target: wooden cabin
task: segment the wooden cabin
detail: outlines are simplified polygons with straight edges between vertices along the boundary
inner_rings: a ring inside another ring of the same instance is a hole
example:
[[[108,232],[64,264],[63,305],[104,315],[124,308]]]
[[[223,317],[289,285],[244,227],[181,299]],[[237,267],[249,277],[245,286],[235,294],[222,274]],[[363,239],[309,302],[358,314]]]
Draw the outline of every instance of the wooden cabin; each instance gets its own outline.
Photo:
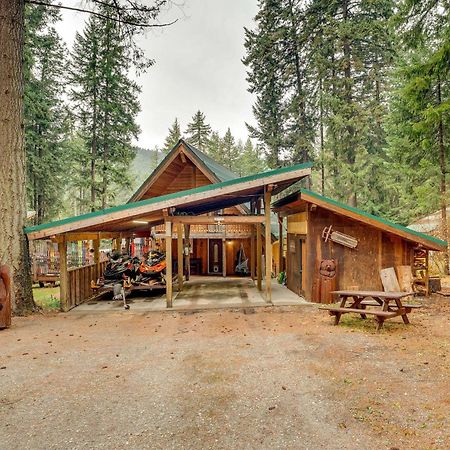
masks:
[[[149,176],[132,196],[129,202],[135,202],[217,183],[224,182],[239,178],[237,174],[224,167],[199,150],[182,139],[180,140],[153,172]],[[236,267],[239,261],[239,256],[248,259],[248,270],[254,263],[251,259],[251,243],[252,225],[244,223],[226,224],[195,224],[190,226],[189,245],[185,251],[190,251],[190,262],[189,273],[193,275],[229,275],[242,274],[236,271]],[[250,213],[250,204],[233,206],[204,214],[208,216],[220,215],[227,216],[243,216]],[[151,233],[152,241],[150,246],[156,247],[165,250],[165,223],[151,227]],[[173,248],[177,245],[177,233],[174,229]],[[174,251],[174,262],[178,264],[176,251]]]
[[[278,213],[280,220],[286,220],[287,239],[285,259],[287,282],[287,288],[313,302],[329,303],[333,300],[330,291],[335,290],[383,290],[380,274],[381,269],[392,267],[409,266],[417,283],[423,283],[426,292],[428,284],[428,250],[442,251],[446,250],[446,242],[388,221],[307,190],[301,190],[277,201],[272,206],[272,210]]]
[[[50,239],[57,243],[60,257],[61,301],[63,310],[68,310],[83,302],[92,295],[91,280],[95,280],[104,272],[105,263],[100,260],[99,240],[112,240],[112,248],[120,248],[137,238],[148,240],[149,248],[163,249],[166,253],[166,266],[164,280],[167,307],[172,307],[174,279],[179,291],[183,291],[183,284],[189,281],[190,273],[224,275],[234,275],[236,271],[236,255],[242,248],[248,261],[249,272],[261,292],[263,277],[266,302],[271,302],[272,257],[271,198],[311,173],[311,163],[300,164],[239,178],[181,139],[162,162],[137,191],[128,203],[103,210],[26,228],[25,232],[30,240]],[[86,267],[68,268],[67,243],[89,241],[93,250],[94,262]]]

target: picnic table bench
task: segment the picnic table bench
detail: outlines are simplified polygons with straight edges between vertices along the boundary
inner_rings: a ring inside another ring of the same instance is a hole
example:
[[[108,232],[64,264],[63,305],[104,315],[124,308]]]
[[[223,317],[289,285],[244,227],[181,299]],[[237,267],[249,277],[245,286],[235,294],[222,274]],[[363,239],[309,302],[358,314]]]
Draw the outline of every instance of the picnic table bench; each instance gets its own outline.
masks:
[[[329,311],[329,313],[335,317],[335,325],[338,325],[342,314],[351,313],[360,314],[363,319],[366,319],[366,315],[374,315],[378,323],[377,330],[381,329],[385,320],[395,317],[401,316],[405,324],[410,324],[407,315],[415,308],[419,308],[421,305],[406,304],[402,304],[402,299],[414,294],[413,292],[397,292],[340,290],[331,292],[340,299],[340,305],[321,306],[320,309]],[[367,309],[368,306],[376,308],[374,309]]]

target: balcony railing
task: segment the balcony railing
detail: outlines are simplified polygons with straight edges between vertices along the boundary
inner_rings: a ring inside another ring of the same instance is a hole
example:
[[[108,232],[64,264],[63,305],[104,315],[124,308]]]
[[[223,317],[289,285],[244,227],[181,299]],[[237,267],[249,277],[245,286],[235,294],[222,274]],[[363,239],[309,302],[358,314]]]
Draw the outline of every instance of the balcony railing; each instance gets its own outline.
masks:
[[[231,236],[242,235],[244,238],[250,235],[253,227],[249,224],[194,224],[190,226],[190,237],[195,238],[196,236],[207,237],[211,236],[212,237],[219,235]],[[165,224],[160,225],[156,226],[152,229],[156,235],[161,235],[165,234]],[[176,229],[175,227],[172,234],[176,235]]]

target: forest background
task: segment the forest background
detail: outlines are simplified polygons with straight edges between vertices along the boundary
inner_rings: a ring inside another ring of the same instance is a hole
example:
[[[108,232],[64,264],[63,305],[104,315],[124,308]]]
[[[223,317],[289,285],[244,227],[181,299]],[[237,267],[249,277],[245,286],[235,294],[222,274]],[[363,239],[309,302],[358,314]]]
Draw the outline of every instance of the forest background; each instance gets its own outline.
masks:
[[[181,136],[240,176],[306,161],[314,161],[314,171],[308,187],[320,193],[405,225],[420,217],[441,209],[440,237],[447,239],[447,171],[449,155],[450,81],[450,1],[439,0],[260,0],[255,20],[245,30],[245,56],[242,62],[248,73],[248,89],[255,96],[254,123],[248,124],[249,138],[243,141],[235,139],[230,129],[223,135],[211,129],[206,112],[198,111],[194,104],[191,122],[181,125],[176,118],[168,127],[167,139],[156,148],[143,150],[134,145],[140,132],[136,119],[140,109],[140,86],[135,75],[151,69],[154,62],[131,40],[124,38],[125,28],[108,17],[112,14],[110,1],[96,3],[96,9],[103,16],[89,16],[69,50],[54,27],[61,18],[58,8],[27,4],[25,27],[25,118],[28,209],[34,212],[32,221],[36,224],[125,202]]]

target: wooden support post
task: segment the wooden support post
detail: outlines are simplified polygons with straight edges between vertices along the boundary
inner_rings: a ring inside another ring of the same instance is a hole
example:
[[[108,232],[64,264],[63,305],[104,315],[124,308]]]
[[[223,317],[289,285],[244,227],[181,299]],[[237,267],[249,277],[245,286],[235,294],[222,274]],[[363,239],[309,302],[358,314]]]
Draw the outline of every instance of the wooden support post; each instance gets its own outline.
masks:
[[[183,224],[178,222],[177,227],[177,254],[178,276],[178,291],[182,291],[183,287],[183,231]]]
[[[96,282],[100,275],[100,240],[99,238],[92,240],[93,244],[93,248],[94,252],[93,257],[94,255],[95,273],[95,279],[94,281]]]
[[[253,226],[251,227],[250,248],[250,272],[252,280],[255,280],[256,255],[255,236],[255,227]]]
[[[172,278],[172,225],[170,221],[165,221],[165,231],[166,261],[166,306],[171,309],[172,306],[173,293]]]
[[[226,277],[226,240],[224,237],[222,240],[222,253],[223,271],[223,277]]]
[[[283,257],[284,246],[283,235],[283,218],[279,215],[278,214],[279,234],[279,241],[278,270],[279,273],[283,272],[284,268]]]
[[[256,272],[257,284],[257,288],[260,292],[262,289],[262,269],[261,265],[262,261],[262,241],[261,237],[262,233],[262,228],[260,224],[256,224]]]
[[[62,311],[67,311],[69,308],[69,289],[68,276],[67,253],[67,243],[64,235],[62,240],[58,244],[59,257],[60,273],[60,302]]]
[[[184,248],[187,249],[185,256],[185,271],[186,281],[189,281],[190,275],[190,225],[185,223],[184,228],[184,239],[185,241]]]
[[[266,302],[271,302],[272,292],[271,284],[272,272],[272,253],[271,230],[270,205],[271,201],[271,191],[266,189],[264,196],[265,227],[265,280]]]
[[[257,224],[256,229],[256,269],[257,287],[260,292],[262,289],[262,232],[262,228],[260,224]],[[255,201],[256,212],[259,216],[261,213],[261,200],[259,196]]]

